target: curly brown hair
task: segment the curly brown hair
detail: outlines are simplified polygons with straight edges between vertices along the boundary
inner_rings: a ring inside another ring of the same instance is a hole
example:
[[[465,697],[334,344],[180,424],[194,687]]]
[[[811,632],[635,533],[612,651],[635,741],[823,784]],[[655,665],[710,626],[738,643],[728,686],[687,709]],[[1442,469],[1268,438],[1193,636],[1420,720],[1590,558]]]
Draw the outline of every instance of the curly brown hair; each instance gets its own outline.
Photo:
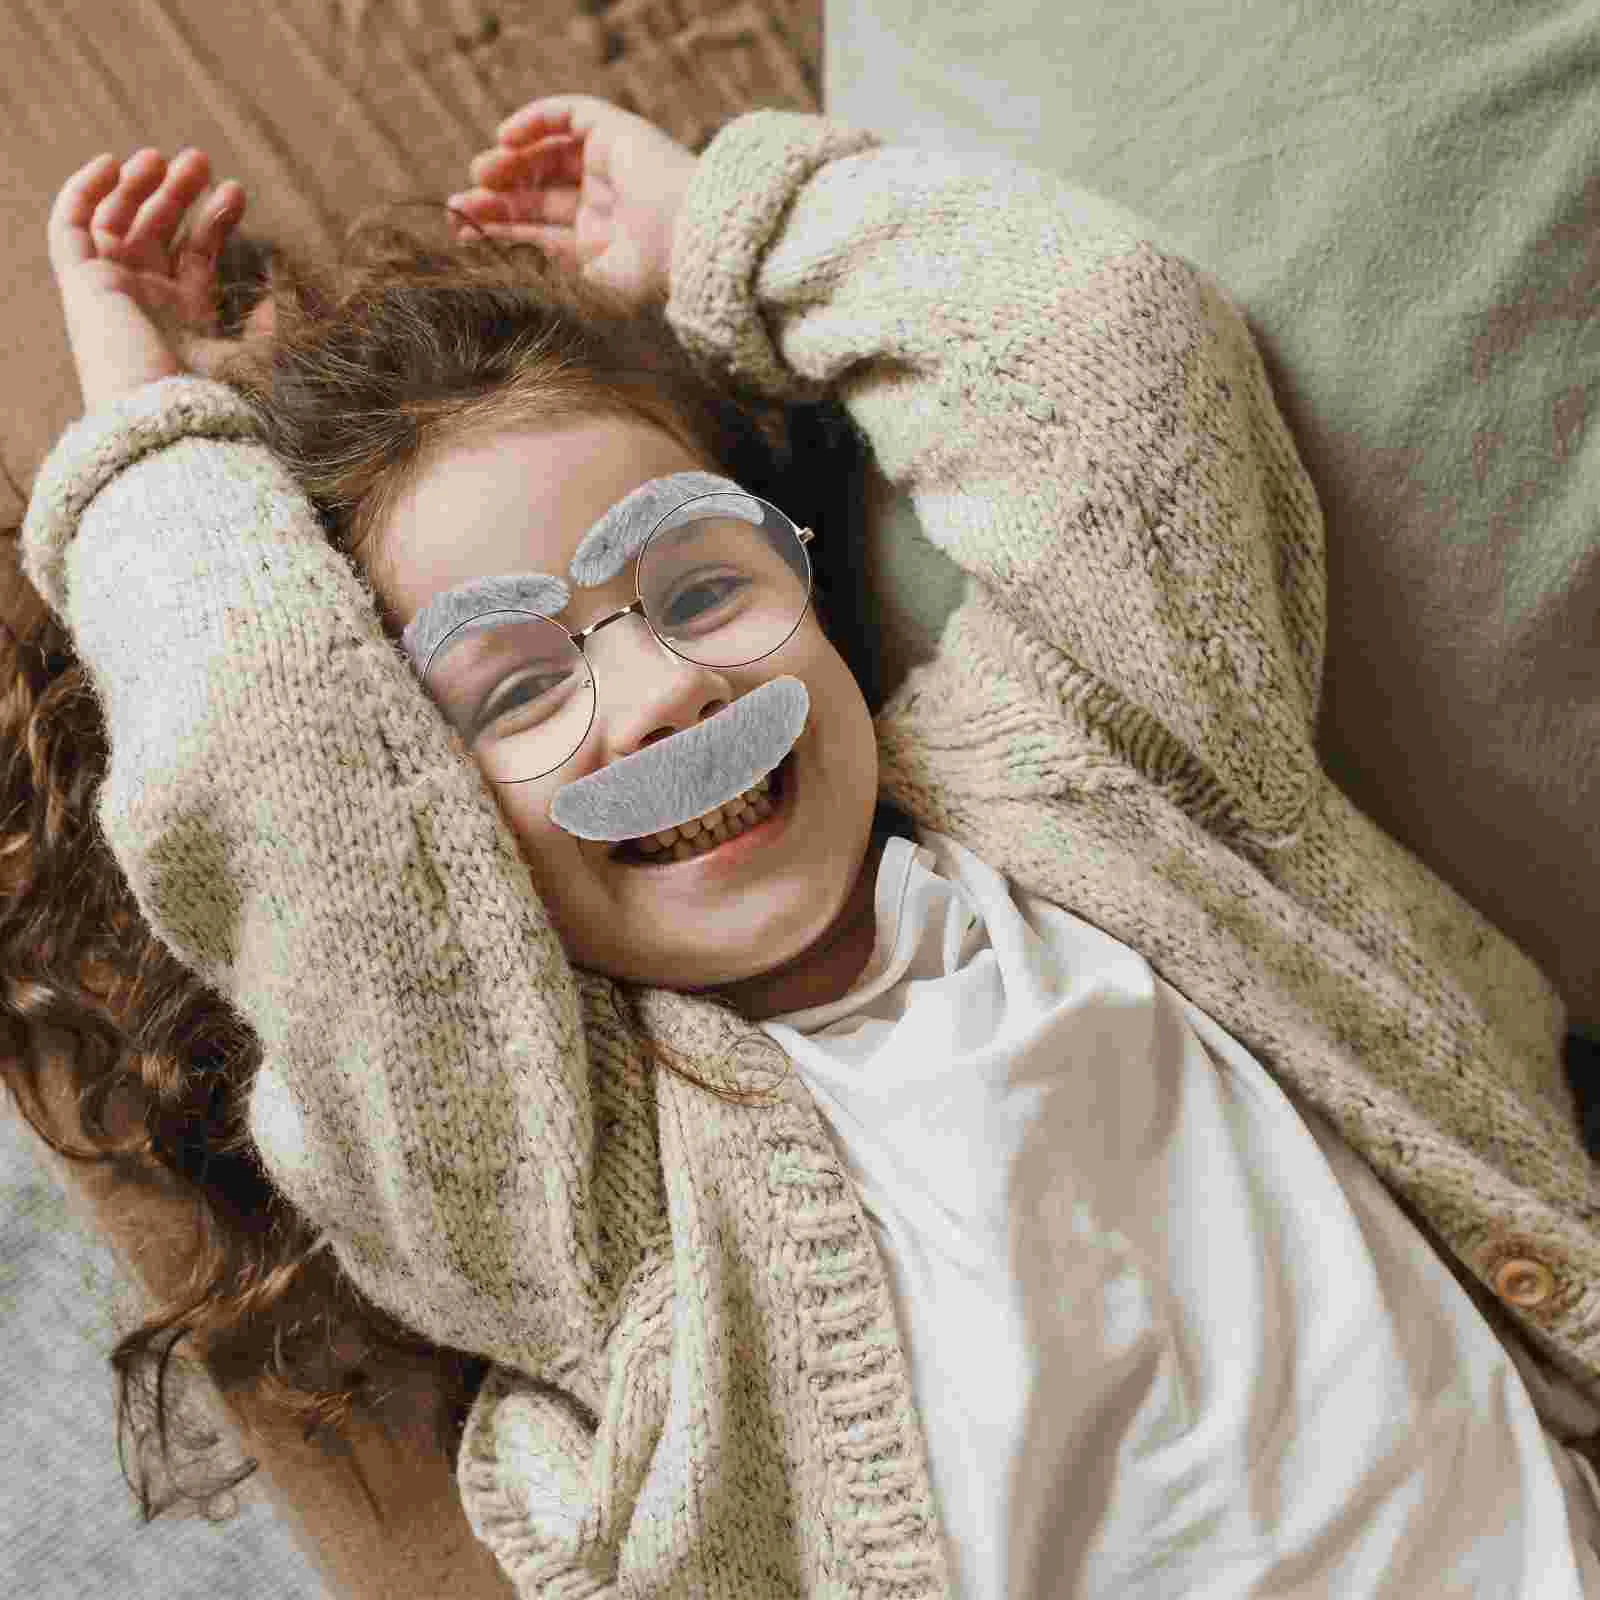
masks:
[[[183,1498],[213,1517],[210,1502],[256,1470],[253,1459],[198,1487],[179,1487],[171,1451],[169,1366],[182,1339],[222,1395],[251,1398],[362,1476],[344,1434],[357,1414],[383,1423],[384,1379],[406,1367],[427,1369],[443,1387],[434,1437],[450,1460],[488,1361],[423,1340],[349,1284],[306,1222],[266,1182],[245,1118],[261,1046],[227,1003],[172,956],[147,926],[95,823],[94,802],[107,768],[107,745],[98,704],[66,631],[19,572],[13,526],[0,576],[0,774],[0,1077],[33,1130],[65,1160],[109,1163],[116,1182],[160,1181],[194,1197],[195,1243],[189,1278],[114,1346],[119,1461],[147,1524]],[[641,417],[673,432],[697,458],[830,536],[815,545],[818,615],[876,711],[880,668],[862,612],[866,592],[858,556],[865,445],[837,403],[783,406],[723,389],[694,368],[657,305],[641,311],[559,269],[536,247],[480,237],[439,246],[418,231],[380,220],[355,223],[331,262],[268,246],[272,326],[209,371],[253,402],[270,445],[306,493],[333,547],[367,571],[382,555],[373,533],[428,451],[447,440],[598,415]],[[85,1151],[53,1132],[39,1077],[56,1029],[73,1041],[60,1063]],[[152,1497],[149,1464],[151,1374],[155,1431],[172,1490]],[[659,1056],[657,1064],[724,1098],[742,1098]],[[140,1479],[133,1483],[121,1447],[125,1423],[137,1439]],[[907,833],[907,818],[883,802],[874,826]],[[235,324],[242,308],[237,284],[224,305]],[[189,1444],[215,1444],[217,1435],[189,1427]],[[125,1132],[106,1126],[114,1102]]]

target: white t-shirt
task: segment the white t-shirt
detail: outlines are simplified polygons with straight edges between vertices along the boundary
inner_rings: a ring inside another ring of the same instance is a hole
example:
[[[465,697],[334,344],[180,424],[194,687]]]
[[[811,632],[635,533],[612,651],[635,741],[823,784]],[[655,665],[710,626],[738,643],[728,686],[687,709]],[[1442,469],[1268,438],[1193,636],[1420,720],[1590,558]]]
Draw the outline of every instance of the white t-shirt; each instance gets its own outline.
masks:
[[[945,835],[919,830],[920,846],[891,836],[877,874],[877,947],[843,999],[764,1022],[815,1095],[885,1257],[959,1592],[967,1600],[1363,1597],[1600,1600],[1600,1480],[1547,1430],[1509,1350],[1369,1168],[1318,1114],[1296,1108],[1260,1063],[1127,946],[1045,900],[1013,893],[1004,878]]]

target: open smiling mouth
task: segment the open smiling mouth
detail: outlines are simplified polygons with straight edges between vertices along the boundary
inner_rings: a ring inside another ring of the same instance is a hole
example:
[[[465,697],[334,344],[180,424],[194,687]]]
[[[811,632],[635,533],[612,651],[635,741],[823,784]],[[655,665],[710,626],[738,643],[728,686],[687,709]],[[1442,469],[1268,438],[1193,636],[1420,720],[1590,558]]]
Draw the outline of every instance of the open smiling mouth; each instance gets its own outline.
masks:
[[[739,839],[746,843],[740,854],[759,847],[786,821],[796,783],[793,776],[794,753],[792,749],[776,767],[737,798],[683,825],[637,839],[621,842],[609,852],[609,859],[629,865],[661,870],[716,853]]]

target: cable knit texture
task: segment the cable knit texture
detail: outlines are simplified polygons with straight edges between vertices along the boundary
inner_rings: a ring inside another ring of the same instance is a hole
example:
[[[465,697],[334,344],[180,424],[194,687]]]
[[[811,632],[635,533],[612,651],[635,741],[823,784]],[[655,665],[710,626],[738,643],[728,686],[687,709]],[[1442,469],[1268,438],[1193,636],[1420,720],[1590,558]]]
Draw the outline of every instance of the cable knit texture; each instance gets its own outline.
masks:
[[[524,1595],[820,1596],[912,1600],[950,1593],[940,1521],[881,1258],[812,1101],[762,1030],[690,996],[617,985],[567,963],[492,795],[378,623],[373,599],[226,387],[181,377],[144,388],[69,427],[39,475],[24,530],[25,571],[71,630],[104,706],[112,754],[98,816],[146,917],[172,952],[229,998],[263,1041],[250,1121],[266,1168],[363,1291],[435,1340],[493,1358],[457,1460],[466,1514]],[[723,127],[697,164],[675,237],[668,318],[695,359],[728,383],[779,397],[841,399],[932,539],[972,580],[933,660],[914,669],[877,716],[882,792],[1013,880],[1125,941],[1339,1128],[1431,1236],[1474,1297],[1575,1378],[1600,1369],[1596,1195],[1559,1062],[1565,1015],[1552,986],[1513,944],[1348,803],[1323,775],[1313,748],[1325,630],[1322,516],[1243,320],[1222,290],[1113,207],[1032,168],[897,147],[823,117],[759,110]],[[702,1073],[777,1092],[772,1107],[731,1106],[648,1064],[645,1037],[685,1050]]]

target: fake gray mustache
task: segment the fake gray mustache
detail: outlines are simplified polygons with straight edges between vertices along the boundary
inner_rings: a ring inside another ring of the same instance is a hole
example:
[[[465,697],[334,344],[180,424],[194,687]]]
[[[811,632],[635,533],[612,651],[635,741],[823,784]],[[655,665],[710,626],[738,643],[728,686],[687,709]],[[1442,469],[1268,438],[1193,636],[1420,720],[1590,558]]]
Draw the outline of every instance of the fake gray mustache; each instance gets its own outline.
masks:
[[[809,694],[802,680],[787,676],[769,680],[709,719],[648,746],[556,791],[548,811],[552,820],[564,830],[581,838],[612,841],[635,838],[676,826],[736,797],[782,761],[803,731],[809,710]]]

